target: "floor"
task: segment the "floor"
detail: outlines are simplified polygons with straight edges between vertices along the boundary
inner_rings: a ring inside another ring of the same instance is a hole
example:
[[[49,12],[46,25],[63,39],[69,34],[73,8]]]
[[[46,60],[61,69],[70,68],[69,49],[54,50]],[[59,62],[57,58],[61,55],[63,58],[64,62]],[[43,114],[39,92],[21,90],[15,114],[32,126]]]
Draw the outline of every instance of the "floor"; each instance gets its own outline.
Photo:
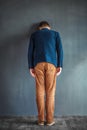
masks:
[[[37,117],[29,116],[30,117],[26,116],[28,117],[24,116],[4,116],[0,117],[0,130],[87,130],[87,116],[63,116],[55,117],[56,124],[53,126],[46,126],[46,124],[43,126],[38,126],[37,123]]]

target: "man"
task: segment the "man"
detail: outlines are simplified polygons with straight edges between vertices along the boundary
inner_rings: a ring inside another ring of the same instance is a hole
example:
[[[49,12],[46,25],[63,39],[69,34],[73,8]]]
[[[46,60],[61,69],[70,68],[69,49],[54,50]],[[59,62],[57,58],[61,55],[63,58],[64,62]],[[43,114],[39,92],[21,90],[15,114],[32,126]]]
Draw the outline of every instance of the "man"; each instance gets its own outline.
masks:
[[[40,22],[40,23],[38,27],[38,30],[32,34],[30,38],[30,42],[28,52],[28,61],[30,73],[34,78],[35,76],[36,86],[36,100],[38,112],[38,124],[40,125],[44,125],[45,117],[46,115],[46,122],[48,126],[54,125],[55,124],[54,117],[55,96],[56,84],[56,76],[60,75],[61,71],[62,71],[63,61],[63,52],[62,45],[59,33],[55,31],[51,30],[51,28],[48,22],[44,21]]]

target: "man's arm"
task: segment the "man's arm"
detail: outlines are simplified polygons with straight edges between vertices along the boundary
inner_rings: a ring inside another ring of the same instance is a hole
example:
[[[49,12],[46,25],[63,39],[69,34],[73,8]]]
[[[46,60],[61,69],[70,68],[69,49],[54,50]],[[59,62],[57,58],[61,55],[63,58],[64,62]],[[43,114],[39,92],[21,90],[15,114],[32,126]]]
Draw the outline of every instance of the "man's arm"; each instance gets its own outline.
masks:
[[[63,63],[63,51],[61,39],[59,33],[57,31],[56,43],[57,57],[57,76],[60,75],[61,71],[62,71]]]
[[[33,38],[31,34],[30,41],[30,42],[28,50],[28,65],[30,73],[34,78],[35,76],[34,71],[34,67],[33,63],[34,59],[33,60],[34,48]]]

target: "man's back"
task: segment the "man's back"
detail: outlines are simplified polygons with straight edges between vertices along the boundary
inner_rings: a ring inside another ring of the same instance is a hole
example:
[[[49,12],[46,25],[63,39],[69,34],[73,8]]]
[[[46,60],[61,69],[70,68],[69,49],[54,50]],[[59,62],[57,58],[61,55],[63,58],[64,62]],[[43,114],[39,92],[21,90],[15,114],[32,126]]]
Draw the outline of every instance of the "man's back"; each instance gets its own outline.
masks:
[[[59,49],[58,51],[60,44],[61,46],[61,41],[59,35],[59,33],[55,31],[47,29],[48,28],[44,28],[42,29],[37,31],[33,33],[31,37],[30,43],[30,45],[32,41],[33,51],[34,51],[33,58],[33,66],[36,66],[37,63],[41,62],[45,61],[43,62],[48,62],[54,64],[56,67],[57,65],[57,54],[56,56],[57,50],[59,54]]]

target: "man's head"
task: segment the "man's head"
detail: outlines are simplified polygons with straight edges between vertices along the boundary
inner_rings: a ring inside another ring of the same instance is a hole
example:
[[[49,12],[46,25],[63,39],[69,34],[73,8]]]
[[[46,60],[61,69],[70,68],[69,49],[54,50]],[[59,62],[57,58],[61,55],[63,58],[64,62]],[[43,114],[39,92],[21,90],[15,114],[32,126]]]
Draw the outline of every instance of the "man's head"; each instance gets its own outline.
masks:
[[[40,30],[44,28],[46,28],[51,29],[51,28],[48,22],[46,21],[41,21],[39,24],[38,29]]]

